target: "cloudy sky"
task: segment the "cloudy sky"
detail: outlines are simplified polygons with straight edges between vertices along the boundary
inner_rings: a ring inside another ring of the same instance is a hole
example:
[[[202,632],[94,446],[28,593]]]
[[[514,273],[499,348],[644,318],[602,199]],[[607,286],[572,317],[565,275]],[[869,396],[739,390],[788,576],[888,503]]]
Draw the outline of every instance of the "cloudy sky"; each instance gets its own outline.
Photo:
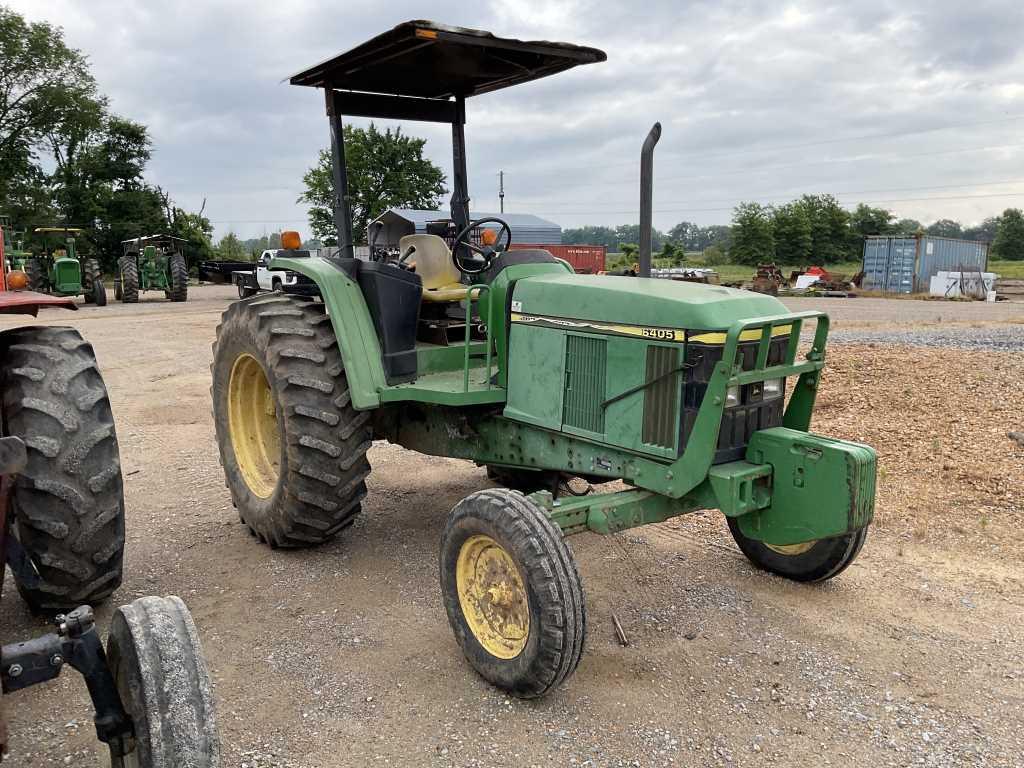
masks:
[[[509,0],[466,2],[279,0],[3,0],[30,19],[62,24],[69,42],[89,55],[98,81],[117,112],[149,125],[156,148],[149,175],[185,207],[197,208],[203,199],[220,235],[231,229],[246,237],[282,227],[308,229],[298,198],[303,173],[329,138],[319,93],[283,84],[285,77],[405,20],[424,17],[513,37],[579,42],[607,50],[609,61],[471,100],[468,111],[470,190],[476,210],[497,210],[497,171],[506,171],[506,211],[537,213],[567,226],[636,222],[639,148],[652,121],[661,120],[664,130],[655,163],[655,225],[666,229],[681,220],[724,224],[737,201],[782,202],[804,193],[834,193],[844,202],[867,201],[927,222],[944,216],[970,223],[1024,202],[1024,5],[1018,0],[860,0],[850,3],[645,0],[635,4],[609,0]],[[449,171],[448,130],[419,122],[406,130],[428,138],[427,153]]]

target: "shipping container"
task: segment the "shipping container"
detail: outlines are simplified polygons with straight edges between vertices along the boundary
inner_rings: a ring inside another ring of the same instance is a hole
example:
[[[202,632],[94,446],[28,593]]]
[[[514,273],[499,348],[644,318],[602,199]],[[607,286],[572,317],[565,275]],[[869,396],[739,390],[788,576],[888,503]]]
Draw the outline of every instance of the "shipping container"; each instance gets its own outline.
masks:
[[[865,239],[863,255],[863,276],[862,288],[867,291],[907,294],[929,291],[931,278],[941,271],[985,272],[988,264],[988,243],[926,235],[874,236]]]
[[[598,245],[568,244],[563,245],[551,244],[530,244],[518,243],[513,240],[510,250],[539,248],[546,250],[556,257],[562,259],[570,264],[577,273],[596,274],[605,269],[606,247]]]

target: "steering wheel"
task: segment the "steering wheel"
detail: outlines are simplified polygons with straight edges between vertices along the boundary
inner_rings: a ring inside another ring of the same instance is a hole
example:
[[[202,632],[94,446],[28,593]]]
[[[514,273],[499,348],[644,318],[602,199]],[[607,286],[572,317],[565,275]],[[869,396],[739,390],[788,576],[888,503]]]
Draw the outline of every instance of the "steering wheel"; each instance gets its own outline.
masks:
[[[470,221],[468,225],[458,233],[454,241],[452,251],[452,259],[457,269],[464,274],[475,275],[485,271],[497,254],[510,248],[512,240],[510,226],[500,218],[492,217]],[[500,225],[497,242],[492,246],[485,246],[477,245],[470,240],[470,236],[473,230],[487,223],[495,223]],[[463,256],[463,248],[473,253]],[[504,233],[504,246],[499,244]]]

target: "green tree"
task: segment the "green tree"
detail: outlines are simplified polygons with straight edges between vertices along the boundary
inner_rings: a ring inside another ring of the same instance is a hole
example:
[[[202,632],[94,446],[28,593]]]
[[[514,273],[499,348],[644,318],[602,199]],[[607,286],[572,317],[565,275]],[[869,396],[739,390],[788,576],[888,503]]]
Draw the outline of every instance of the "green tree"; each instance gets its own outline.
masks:
[[[709,267],[722,266],[729,263],[729,258],[727,253],[718,245],[712,245],[703,250],[702,255],[704,264]]]
[[[670,266],[678,266],[685,263],[686,251],[683,245],[667,239],[662,245],[662,247],[657,253],[655,258],[663,261]]]
[[[100,100],[84,55],[65,44],[60,28],[42,22],[28,23],[18,14],[0,5],[0,204],[8,214],[25,221],[49,217],[51,212],[45,171],[39,165],[39,151],[48,147],[47,134],[56,126],[92,119]]]
[[[393,131],[389,128],[382,132],[372,122],[367,130],[346,124],[344,134],[349,202],[353,224],[353,238],[364,244],[366,240],[366,227],[371,220],[389,208],[402,207],[431,210],[439,207],[441,198],[446,193],[444,172],[422,154],[427,140],[404,135],[400,127]],[[330,150],[321,150],[316,166],[307,171],[303,178],[306,189],[297,201],[309,204],[309,220],[313,235],[329,245],[337,245],[333,214],[334,186]]]
[[[774,240],[771,208],[753,202],[745,202],[738,205],[734,211],[732,226],[733,242],[729,252],[732,263],[752,265],[772,261],[775,256],[775,244]]]
[[[715,246],[727,251],[731,244],[732,238],[732,231],[730,226],[726,225],[711,225],[700,229],[698,240],[695,244],[697,250],[704,250],[710,247]]]
[[[615,228],[616,240],[621,243],[623,242],[630,243],[639,243],[640,239],[640,228],[639,224],[623,224]],[[660,250],[665,239],[665,235],[652,226],[652,252]]]
[[[188,212],[174,204],[166,193],[158,189],[163,202],[168,228],[168,234],[185,239],[187,242],[184,249],[187,262],[192,266],[200,261],[214,258],[214,250],[212,242],[213,228],[208,218],[204,216],[206,201],[204,200],[198,212]]]
[[[242,243],[233,231],[230,231],[222,237],[216,246],[216,254],[219,259],[226,260],[249,260],[249,254]]]
[[[813,250],[813,242],[811,222],[805,206],[792,202],[775,210],[773,216],[773,228],[775,247],[775,261],[780,264],[805,264],[810,262]]]
[[[848,260],[860,257],[860,241],[852,235],[849,226],[850,216],[833,195],[804,195],[798,202],[806,211],[811,223],[812,239],[812,252],[809,260],[810,264],[819,266]]]
[[[1024,261],[1024,212],[1020,209],[1012,208],[1004,211],[1000,219],[992,246],[993,255],[1000,259],[1016,261]]]
[[[613,251],[619,242],[614,228],[603,226],[584,226],[579,228],[564,229],[562,233],[562,242],[566,244],[580,244],[601,245]]]
[[[925,230],[927,234],[940,237],[960,238],[963,234],[963,229],[959,222],[949,219],[941,219],[928,226]]]
[[[855,209],[850,216],[850,228],[853,233],[863,238],[869,236],[891,234],[895,229],[893,223],[895,216],[891,211],[881,208],[876,208],[862,203],[857,205]]]
[[[920,221],[910,218],[902,218],[895,222],[893,229],[893,234],[913,234],[920,231],[924,232],[924,226]]]
[[[701,232],[701,227],[695,223],[687,221],[682,221],[671,228],[667,234],[667,239],[671,241],[682,245],[684,249],[693,250],[701,250],[701,244],[700,240]]]
[[[998,228],[1000,217],[988,217],[979,224],[971,227],[965,228],[962,236],[966,239],[990,243],[994,241]]]

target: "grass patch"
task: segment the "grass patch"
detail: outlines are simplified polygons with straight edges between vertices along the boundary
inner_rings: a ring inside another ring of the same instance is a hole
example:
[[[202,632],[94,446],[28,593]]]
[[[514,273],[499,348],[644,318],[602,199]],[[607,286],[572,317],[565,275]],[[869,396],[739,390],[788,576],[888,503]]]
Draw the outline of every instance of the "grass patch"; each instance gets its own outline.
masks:
[[[988,271],[998,274],[1001,278],[1012,279],[1024,279],[1024,261],[989,260]]]

